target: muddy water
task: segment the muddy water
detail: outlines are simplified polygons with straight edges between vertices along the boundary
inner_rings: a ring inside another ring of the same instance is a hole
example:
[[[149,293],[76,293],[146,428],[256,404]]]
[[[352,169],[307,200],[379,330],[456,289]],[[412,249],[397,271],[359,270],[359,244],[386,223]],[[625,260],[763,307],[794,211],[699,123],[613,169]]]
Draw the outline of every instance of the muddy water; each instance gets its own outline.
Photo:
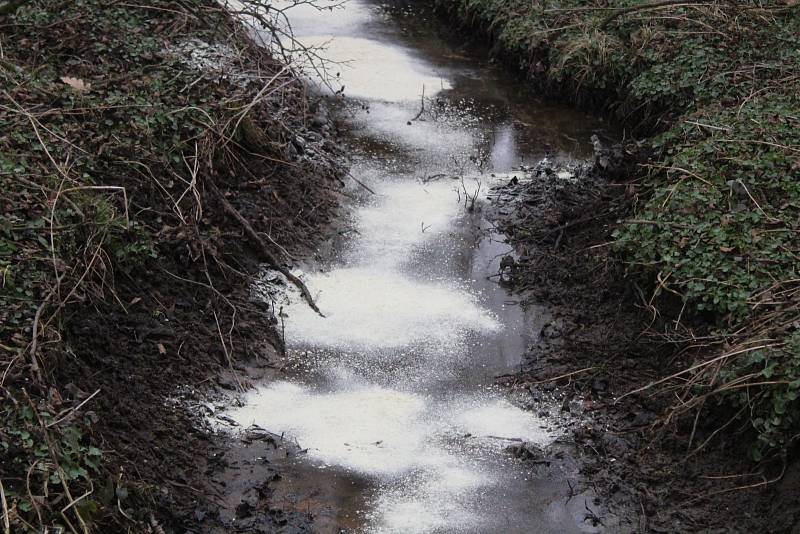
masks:
[[[326,318],[317,315],[292,293],[283,307],[289,358],[282,379],[260,386],[231,416],[243,425],[255,424],[295,440],[306,453],[292,460],[280,498],[294,500],[316,516],[319,531],[412,532],[578,532],[595,530],[585,522],[584,499],[569,499],[568,473],[535,473],[504,451],[511,444],[521,441],[547,446],[559,438],[559,421],[541,418],[523,405],[527,402],[493,386],[494,376],[512,371],[548,313],[544,308],[524,308],[496,282],[501,259],[511,251],[483,215],[489,188],[510,178],[517,166],[542,159],[587,157],[591,133],[604,130],[600,122],[572,110],[538,102],[523,86],[489,63],[479,50],[461,47],[440,36],[425,11],[403,4],[353,0],[331,11],[301,5],[288,12],[296,35],[305,45],[324,47],[328,76],[320,91],[337,90],[345,96],[333,98],[352,131],[353,175],[375,194],[353,184],[355,202],[347,236],[305,278]]]

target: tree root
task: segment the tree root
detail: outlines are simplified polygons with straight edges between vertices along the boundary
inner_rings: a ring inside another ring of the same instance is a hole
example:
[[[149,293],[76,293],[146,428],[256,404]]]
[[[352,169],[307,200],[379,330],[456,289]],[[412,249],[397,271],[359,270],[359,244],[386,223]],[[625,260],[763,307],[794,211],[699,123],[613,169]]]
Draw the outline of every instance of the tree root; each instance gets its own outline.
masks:
[[[287,280],[297,287],[308,304],[314,311],[322,317],[325,317],[320,310],[314,301],[310,292],[302,280],[301,280],[280,263],[277,258],[273,255],[260,235],[254,230],[252,226],[241,214],[222,194],[212,179],[208,178],[206,182],[209,187],[222,204],[226,212],[227,212],[240,223],[249,239],[256,247],[261,257],[273,268],[285,276]]]

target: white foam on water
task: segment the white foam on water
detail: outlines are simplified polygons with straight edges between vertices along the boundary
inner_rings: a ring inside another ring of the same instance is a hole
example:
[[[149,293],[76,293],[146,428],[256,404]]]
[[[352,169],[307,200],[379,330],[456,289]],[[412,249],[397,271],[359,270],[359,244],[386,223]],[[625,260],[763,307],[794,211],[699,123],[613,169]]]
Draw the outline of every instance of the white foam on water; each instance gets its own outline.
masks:
[[[346,96],[376,101],[394,102],[419,101],[424,86],[426,95],[431,96],[442,90],[451,88],[450,84],[427,64],[409,55],[408,51],[375,40],[363,38],[326,35],[306,36],[301,38],[304,45],[318,48],[323,56],[332,63],[326,69],[328,76],[322,78],[319,73],[305,69],[314,80],[329,82],[336,91],[343,87]]]
[[[348,263],[367,265],[376,270],[396,269],[407,259],[413,247],[419,247],[448,232],[463,208],[459,205],[454,183],[449,181],[435,182],[424,185],[406,181],[379,183],[375,188],[378,198],[370,205],[362,208],[356,213],[359,235],[351,252],[345,258]]]
[[[446,530],[451,532],[477,529],[482,523],[481,515],[470,495],[482,488],[489,487],[496,482],[485,474],[459,466],[447,466],[421,480],[413,478],[396,487],[383,487],[371,515],[373,522],[369,531],[379,533],[390,533],[403,532],[414,533]]]
[[[287,312],[286,337],[289,342],[320,347],[346,349],[394,348],[419,343],[443,343],[466,331],[495,331],[501,327],[491,313],[481,308],[474,297],[467,292],[433,283],[427,284],[412,280],[399,273],[377,271],[367,268],[344,268],[313,276],[307,281],[325,317],[321,317],[301,301],[292,305]]]
[[[308,448],[309,457],[326,465],[335,465],[371,475],[388,475],[402,473],[419,466],[421,462],[435,461],[424,449],[428,429],[420,417],[426,406],[425,399],[417,395],[375,387],[361,387],[330,393],[317,393],[311,389],[287,382],[276,382],[258,391],[245,407],[232,412],[232,418],[243,425],[257,424],[274,432],[284,432],[298,441],[301,447]]]
[[[343,349],[388,349],[424,343],[428,345],[445,344],[450,346],[467,332],[485,333],[498,331],[502,327],[494,315],[482,307],[477,297],[452,282],[420,280],[419,272],[404,273],[403,267],[413,250],[425,247],[427,243],[449,232],[462,209],[450,183],[439,182],[423,185],[406,180],[377,183],[376,188],[377,198],[374,203],[358,210],[356,214],[359,235],[344,259],[347,266],[308,276],[306,282],[326,317],[322,318],[296,297],[287,309],[286,335],[290,344]]]
[[[333,36],[338,35],[350,35],[360,32],[365,25],[375,20],[375,15],[368,7],[354,0],[347,0],[345,8],[341,0],[316,0],[312,3],[303,3],[296,0],[273,0],[268,3],[272,9],[284,11],[291,23],[291,28],[285,25],[287,19],[279,18],[278,22],[284,31],[291,31],[296,38],[318,34],[320,27],[324,27],[325,33]]]
[[[408,97],[409,101],[399,105],[395,103],[375,102],[370,105],[368,114],[364,113],[359,116],[359,123],[366,132],[375,137],[403,148],[421,151],[423,162],[437,168],[437,172],[450,163],[451,156],[471,151],[477,142],[473,132],[461,125],[455,129],[450,121],[455,119],[451,117],[434,120],[427,119],[411,121],[420,111],[423,84],[416,85],[416,92]],[[424,83],[424,91],[428,108],[434,104],[428,99],[442,89],[448,89],[447,83],[443,87],[437,83],[436,87]]]
[[[231,417],[241,425],[256,424],[277,433],[285,433],[307,449],[307,458],[322,466],[335,466],[377,478],[380,484],[369,516],[373,532],[429,532],[444,528],[451,530],[475,529],[482,523],[482,510],[476,509],[476,503],[488,492],[502,493],[504,480],[497,472],[481,464],[475,449],[496,450],[495,443],[479,440],[477,435],[514,437],[544,445],[552,441],[553,436],[537,427],[542,423],[532,415],[491,394],[458,397],[443,401],[430,398],[424,395],[358,383],[339,385],[335,391],[320,391],[281,380],[262,388],[250,395],[245,406],[232,412]]]
[[[552,433],[542,428],[542,422],[504,399],[495,398],[484,402],[477,402],[471,400],[455,415],[453,422],[458,428],[474,436],[494,438],[499,438],[544,444],[549,443],[553,438]]]
[[[296,3],[292,1],[279,0],[271,4],[273,16],[279,9],[284,11],[291,22],[291,28],[284,17],[279,16],[275,22],[287,34],[280,39],[287,42],[289,33],[305,48],[313,51],[312,56],[298,52],[292,59],[303,67],[308,77],[323,91],[330,89],[338,91],[343,87],[345,96],[377,101],[400,102],[411,100],[418,101],[424,85],[428,96],[452,87],[428,62],[414,56],[411,50],[367,37],[365,30],[376,18],[373,8],[361,2],[350,0],[344,9],[340,0],[323,0],[312,3]],[[264,36],[268,41],[272,38],[265,32]]]

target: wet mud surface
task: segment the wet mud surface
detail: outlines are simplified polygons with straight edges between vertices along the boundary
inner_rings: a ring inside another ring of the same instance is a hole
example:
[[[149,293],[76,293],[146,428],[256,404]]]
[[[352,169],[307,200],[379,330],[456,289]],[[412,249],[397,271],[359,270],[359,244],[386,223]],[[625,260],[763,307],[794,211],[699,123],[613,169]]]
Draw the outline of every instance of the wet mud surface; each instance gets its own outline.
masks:
[[[621,531],[629,532],[788,532],[792,529],[797,479],[796,468],[769,464],[754,472],[748,468],[747,451],[736,438],[712,440],[724,420],[670,421],[664,418],[667,399],[639,389],[670,373],[677,357],[673,346],[658,341],[660,318],[650,312],[645,295],[626,278],[625,267],[611,251],[614,228],[628,215],[628,199],[636,186],[624,177],[634,174],[630,168],[643,156],[635,146],[602,146],[591,162],[570,165],[547,160],[510,174],[488,194],[493,203],[488,215],[514,246],[517,258],[506,268],[506,283],[535,303],[547,302],[550,316],[527,351],[521,371],[498,378],[512,390],[529,392],[534,402],[545,400],[576,417],[564,441],[570,442],[568,457],[576,465],[577,480],[598,495],[599,511],[587,510],[587,520],[605,526],[607,514],[622,516]],[[527,446],[519,450],[522,457],[534,462],[549,460],[549,454]],[[781,483],[763,491],[767,479],[785,474]],[[691,442],[703,444],[702,455],[688,447]]]

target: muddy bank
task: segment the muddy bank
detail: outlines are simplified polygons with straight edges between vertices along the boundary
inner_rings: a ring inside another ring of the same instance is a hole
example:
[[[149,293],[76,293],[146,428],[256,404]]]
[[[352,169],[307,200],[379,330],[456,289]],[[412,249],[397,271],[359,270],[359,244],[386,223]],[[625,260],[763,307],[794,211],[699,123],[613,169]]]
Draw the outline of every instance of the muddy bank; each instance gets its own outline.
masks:
[[[345,172],[336,127],[295,74],[253,41],[250,34],[214,1],[129,3],[12,2],[0,11],[2,106],[0,113],[0,267],[3,271],[0,299],[0,356],[3,368],[0,443],[3,523],[15,533],[59,526],[77,532],[187,532],[232,531],[232,517],[247,515],[225,496],[256,488],[265,493],[276,474],[268,471],[246,489],[214,486],[236,452],[229,443],[209,434],[205,420],[219,398],[244,389],[277,366],[283,346],[276,310],[251,296],[251,284],[265,262],[282,268],[310,255],[337,214]],[[261,527],[270,532],[288,520],[281,510],[262,516]]]
[[[552,319],[545,324],[526,355],[523,371],[498,378],[500,382],[513,389],[529,391],[533,400],[557,399],[564,411],[580,415],[581,421],[570,432],[582,479],[600,497],[597,517],[602,521],[602,510],[627,511],[639,517],[630,526],[631,531],[671,532],[716,529],[739,532],[765,531],[782,532],[792,527],[796,477],[791,469],[777,485],[762,489],[765,477],[780,475],[780,466],[742,472],[746,467],[746,452],[736,437],[713,439],[714,424],[691,425],[681,421],[671,424],[663,418],[670,402],[647,391],[630,394],[673,370],[674,348],[647,334],[659,319],[648,312],[638,288],[626,275],[624,263],[610,249],[619,220],[628,210],[629,183],[612,181],[601,167],[587,163],[564,166],[545,161],[534,167],[518,171],[506,184],[492,189],[493,218],[515,246],[518,258],[503,270],[510,286],[528,295],[530,304],[551,303]],[[535,449],[523,453],[535,460],[548,459],[547,454]],[[686,447],[691,438],[704,446],[701,455]],[[738,473],[734,481],[726,479],[729,473]]]
[[[608,113],[641,138],[648,151],[632,162],[641,165],[578,186],[548,181],[508,187],[499,197],[504,202],[517,194],[521,200],[505,210],[504,218],[524,258],[515,283],[557,303],[560,319],[545,329],[545,343],[536,349],[555,371],[532,361],[523,382],[535,383],[568,374],[561,382],[599,402],[598,417],[627,440],[627,462],[601,462],[590,468],[601,480],[623,476],[635,481],[632,502],[654,529],[786,530],[796,523],[794,422],[789,405],[797,398],[789,381],[781,382],[776,376],[794,377],[793,367],[798,359],[796,286],[792,280],[796,259],[782,253],[765,263],[765,247],[796,247],[796,211],[781,211],[787,197],[795,197],[796,170],[793,166],[796,133],[778,122],[754,129],[751,124],[768,124],[771,110],[797,108],[795,79],[730,76],[745,65],[770,64],[776,75],[796,70],[795,45],[797,16],[782,3],[690,6],[611,3],[599,9],[576,0],[554,9],[542,2],[481,0],[472,2],[442,0],[436,6],[488,43],[497,58],[518,70],[536,91]],[[752,194],[747,203],[727,202],[739,179]],[[717,32],[692,31],[734,19],[740,22]],[[603,425],[589,437],[594,451],[602,451]],[[769,244],[757,237],[772,227],[782,236]],[[756,214],[766,204],[778,215],[768,222]],[[762,295],[773,295],[773,285],[782,295],[765,309]],[[611,402],[614,398],[655,383],[657,387]]]

